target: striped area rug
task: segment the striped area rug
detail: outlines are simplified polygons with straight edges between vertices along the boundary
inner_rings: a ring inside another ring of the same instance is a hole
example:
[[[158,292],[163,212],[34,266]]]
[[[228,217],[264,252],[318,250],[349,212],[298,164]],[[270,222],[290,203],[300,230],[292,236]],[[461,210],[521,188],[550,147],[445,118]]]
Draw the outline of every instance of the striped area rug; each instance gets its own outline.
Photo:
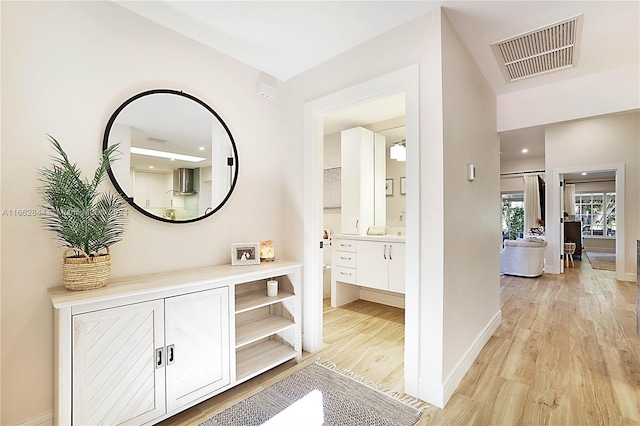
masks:
[[[241,401],[200,424],[200,426],[243,426],[260,425],[312,391],[318,388],[322,393],[324,425],[329,426],[365,425],[370,426],[412,426],[417,422],[426,403],[410,397],[400,398],[354,374],[346,370],[338,368],[330,362],[316,362],[289,376],[269,387]],[[307,424],[303,418],[300,425]]]

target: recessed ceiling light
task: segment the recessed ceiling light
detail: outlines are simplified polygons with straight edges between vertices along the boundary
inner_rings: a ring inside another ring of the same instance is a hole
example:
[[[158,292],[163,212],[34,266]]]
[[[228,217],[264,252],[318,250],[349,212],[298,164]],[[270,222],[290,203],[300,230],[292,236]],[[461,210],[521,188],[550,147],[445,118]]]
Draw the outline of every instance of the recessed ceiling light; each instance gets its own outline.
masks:
[[[582,172],[581,174],[582,176],[586,176],[587,174],[587,172]]]
[[[147,167],[150,169],[154,169],[154,166],[151,165]]]
[[[525,148],[520,152],[525,153],[529,152],[528,151],[528,150],[529,149]]]
[[[206,148],[202,146],[200,147],[199,148],[200,151],[204,151],[205,149]]]

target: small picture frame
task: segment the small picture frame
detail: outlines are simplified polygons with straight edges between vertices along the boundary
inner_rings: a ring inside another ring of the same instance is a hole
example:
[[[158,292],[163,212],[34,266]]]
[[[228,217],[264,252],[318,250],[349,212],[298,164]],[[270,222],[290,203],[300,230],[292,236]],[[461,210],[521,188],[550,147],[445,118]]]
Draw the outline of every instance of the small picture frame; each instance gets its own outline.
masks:
[[[406,195],[406,177],[401,177],[400,180],[400,194],[402,195]]]
[[[240,265],[255,265],[260,264],[260,247],[259,243],[239,243],[231,245],[231,258],[233,266]]]
[[[385,189],[387,197],[388,196],[393,196],[394,193],[393,188],[393,178],[387,178],[386,181]]]

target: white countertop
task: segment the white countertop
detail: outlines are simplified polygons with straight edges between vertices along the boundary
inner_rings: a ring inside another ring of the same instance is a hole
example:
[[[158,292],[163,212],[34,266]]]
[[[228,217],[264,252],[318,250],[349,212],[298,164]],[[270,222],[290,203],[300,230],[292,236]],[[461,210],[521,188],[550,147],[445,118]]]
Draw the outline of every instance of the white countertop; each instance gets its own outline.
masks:
[[[405,243],[406,237],[405,235],[401,235],[401,236],[389,234],[381,235],[367,235],[345,234],[333,234],[331,239],[345,239],[350,240],[373,241],[390,242],[401,243]]]

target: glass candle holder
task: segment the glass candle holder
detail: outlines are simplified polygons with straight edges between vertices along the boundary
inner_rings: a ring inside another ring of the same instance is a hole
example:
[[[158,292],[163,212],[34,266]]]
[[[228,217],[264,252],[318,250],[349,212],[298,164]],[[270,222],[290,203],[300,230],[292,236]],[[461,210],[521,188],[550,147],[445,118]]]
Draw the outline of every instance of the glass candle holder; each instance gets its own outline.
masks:
[[[265,241],[260,242],[260,260],[263,261],[271,261],[275,260],[275,254],[273,241],[269,240]]]

